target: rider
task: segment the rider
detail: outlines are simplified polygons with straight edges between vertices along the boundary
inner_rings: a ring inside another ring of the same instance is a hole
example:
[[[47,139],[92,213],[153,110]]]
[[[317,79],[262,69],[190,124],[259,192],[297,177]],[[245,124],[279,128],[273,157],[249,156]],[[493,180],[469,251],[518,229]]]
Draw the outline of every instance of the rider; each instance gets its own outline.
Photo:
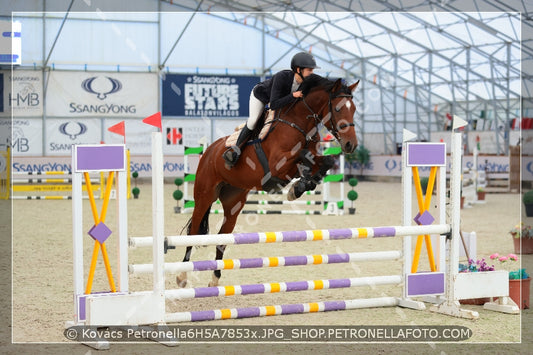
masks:
[[[277,73],[270,78],[256,85],[251,92],[249,104],[249,117],[245,125],[242,129],[235,145],[229,148],[223,153],[223,157],[229,167],[233,167],[239,158],[243,147],[250,137],[255,127],[258,120],[262,114],[266,104],[269,103],[269,108],[273,110],[278,109],[303,97],[302,91],[298,90],[300,85],[306,77],[310,75],[317,66],[314,57],[310,54],[306,52],[300,52],[293,56],[291,63],[291,70],[283,70]]]

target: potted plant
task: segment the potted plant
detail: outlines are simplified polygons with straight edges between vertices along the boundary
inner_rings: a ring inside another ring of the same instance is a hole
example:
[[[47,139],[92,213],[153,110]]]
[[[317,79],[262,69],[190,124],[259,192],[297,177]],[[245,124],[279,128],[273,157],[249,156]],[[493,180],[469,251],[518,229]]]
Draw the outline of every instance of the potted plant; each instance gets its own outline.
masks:
[[[477,190],[477,199],[481,201],[485,200],[485,196],[486,194],[485,190],[481,187],[478,187]]]
[[[529,308],[529,296],[530,278],[525,269],[514,270],[510,271],[513,267],[512,265],[518,261],[518,257],[514,254],[509,254],[506,256],[500,256],[497,252],[489,256],[492,261],[498,261],[500,270],[496,270],[496,266],[487,264],[484,258],[476,261],[470,259],[467,265],[463,264],[459,264],[459,273],[466,273],[499,272],[503,271],[508,273],[508,277],[509,297],[518,305],[520,309]],[[483,298],[461,299],[460,303],[464,304],[483,305],[490,301],[490,297],[481,297]]]
[[[133,171],[135,172],[132,172],[132,176],[134,180],[135,187],[132,189],[132,193],[134,197],[134,199],[138,199],[140,191],[140,190],[137,186],[137,179],[139,175],[137,171]]]
[[[482,259],[475,261],[473,259],[469,259],[467,264],[459,264],[459,273],[473,273],[484,272],[495,271],[494,265],[488,265],[483,257]],[[489,297],[479,297],[481,298],[477,298],[461,299],[459,302],[462,304],[477,305],[483,305],[491,300]]]
[[[184,179],[179,177],[174,180],[174,182],[178,189],[173,192],[173,198],[177,201],[177,205],[174,208],[174,212],[176,213],[180,213],[181,211],[181,207],[179,206],[179,202],[183,197],[183,193],[180,189],[180,186],[184,183]]]
[[[522,222],[511,229],[509,233],[512,234],[515,253],[520,254],[533,254],[533,229],[531,225],[526,225]]]
[[[530,190],[523,194],[523,201],[525,208],[527,218],[528,217],[533,217],[533,190]]]
[[[529,309],[530,291],[530,283],[531,279],[530,277],[524,268],[521,269],[509,271],[509,297],[518,305],[520,309]],[[493,260],[498,260],[501,266],[506,265],[510,263],[516,262],[519,258],[514,254],[510,254],[507,256],[500,256],[497,252],[489,257]]]
[[[355,178],[350,178],[349,181],[349,185],[351,186],[351,190],[348,192],[347,196],[348,198],[351,202],[351,206],[349,209],[349,214],[355,214],[356,209],[354,206],[354,201],[358,198],[358,194],[354,189],[354,187],[358,184],[358,180]]]

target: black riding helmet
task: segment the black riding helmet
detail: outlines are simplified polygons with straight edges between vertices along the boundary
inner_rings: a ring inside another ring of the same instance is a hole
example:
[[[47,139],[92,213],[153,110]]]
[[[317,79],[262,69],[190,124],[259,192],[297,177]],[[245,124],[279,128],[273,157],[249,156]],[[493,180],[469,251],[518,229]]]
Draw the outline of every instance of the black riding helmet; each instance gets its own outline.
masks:
[[[310,54],[306,52],[300,52],[293,56],[292,60],[291,61],[291,68],[295,73],[297,67],[304,68],[312,68],[314,69],[319,68],[316,64],[314,57]]]

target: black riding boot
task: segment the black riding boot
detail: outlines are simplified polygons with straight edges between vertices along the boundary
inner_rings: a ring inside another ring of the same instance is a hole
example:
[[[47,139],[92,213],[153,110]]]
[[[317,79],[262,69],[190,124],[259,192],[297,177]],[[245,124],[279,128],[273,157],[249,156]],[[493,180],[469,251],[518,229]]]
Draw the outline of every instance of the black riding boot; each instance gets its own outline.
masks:
[[[227,164],[230,168],[234,166],[237,162],[240,156],[245,143],[247,142],[251,135],[253,131],[251,130],[245,125],[242,129],[238,137],[236,144],[227,149],[223,154],[223,157]]]

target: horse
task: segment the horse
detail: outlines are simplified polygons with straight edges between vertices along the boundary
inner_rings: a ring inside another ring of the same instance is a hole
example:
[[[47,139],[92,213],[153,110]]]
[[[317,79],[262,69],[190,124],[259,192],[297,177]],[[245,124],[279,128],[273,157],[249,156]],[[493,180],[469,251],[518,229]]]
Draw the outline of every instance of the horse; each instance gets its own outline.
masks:
[[[226,148],[226,137],[219,138],[207,148],[199,160],[194,189],[194,198],[195,204],[192,216],[185,227],[188,235],[199,235],[208,234],[211,205],[219,198],[222,205],[224,217],[218,234],[232,233],[239,214],[245,204],[250,190],[261,190],[271,192],[278,191],[296,178],[286,197],[290,200],[298,198],[306,191],[313,190],[334,164],[335,160],[332,156],[318,156],[317,149],[320,138],[317,126],[321,123],[333,135],[340,145],[344,153],[352,153],[357,146],[354,118],[356,107],[353,101],[353,93],[360,81],[348,86],[341,79],[331,80],[312,73],[301,84],[302,98],[278,110],[271,123],[267,137],[262,142],[256,138],[257,132],[243,149],[239,161],[231,168],[226,165],[222,156]],[[187,281],[187,273],[181,273],[175,278],[178,285],[185,288]],[[215,270],[209,287],[217,286],[221,275],[221,270]],[[217,245],[216,250],[216,260],[222,260],[226,245]],[[192,248],[188,246],[183,261],[189,262]]]

